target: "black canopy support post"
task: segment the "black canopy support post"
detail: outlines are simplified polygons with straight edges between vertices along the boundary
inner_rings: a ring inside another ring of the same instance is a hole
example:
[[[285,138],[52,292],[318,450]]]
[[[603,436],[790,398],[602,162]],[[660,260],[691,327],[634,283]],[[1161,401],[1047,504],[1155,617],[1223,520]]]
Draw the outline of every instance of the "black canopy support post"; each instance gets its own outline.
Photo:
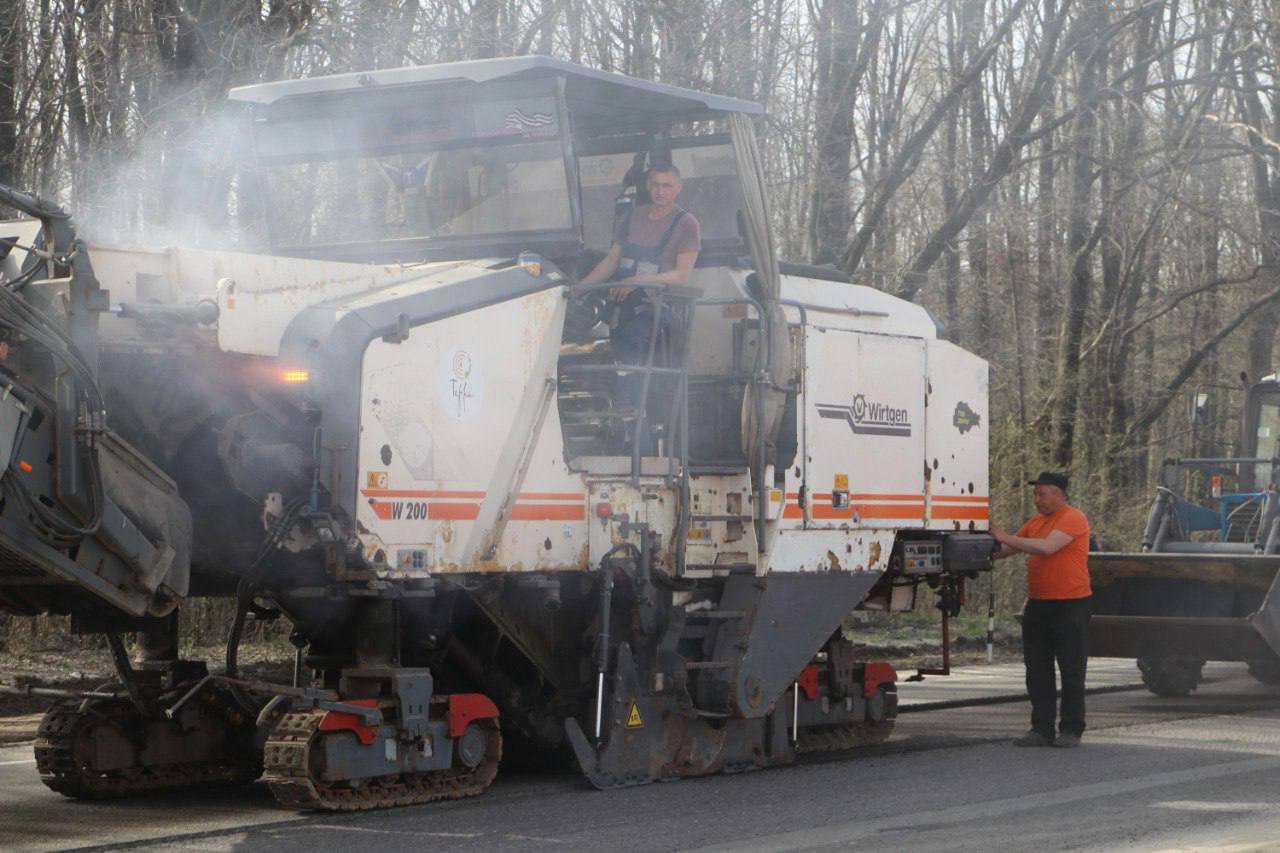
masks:
[[[561,146],[564,162],[572,226],[579,242],[579,250],[585,241],[585,227],[581,207],[581,194],[577,155],[575,148],[573,125],[566,95],[566,78],[560,74],[556,79],[555,96],[559,122]]]

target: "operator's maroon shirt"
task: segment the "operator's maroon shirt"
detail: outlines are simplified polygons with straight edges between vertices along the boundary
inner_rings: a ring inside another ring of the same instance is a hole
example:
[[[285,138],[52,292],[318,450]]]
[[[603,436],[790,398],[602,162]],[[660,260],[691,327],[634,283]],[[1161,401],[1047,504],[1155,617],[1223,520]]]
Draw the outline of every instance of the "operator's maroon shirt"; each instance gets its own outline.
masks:
[[[658,246],[679,209],[675,208],[669,215],[653,221],[649,217],[650,205],[643,205],[634,209],[629,218],[629,230],[623,234],[623,228],[628,226],[626,220],[619,223],[614,238],[615,243],[620,245],[630,242],[640,246]],[[686,211],[675,228],[662,254],[659,264],[659,272],[666,272],[676,268],[676,259],[679,254],[701,251],[700,224],[692,214]]]

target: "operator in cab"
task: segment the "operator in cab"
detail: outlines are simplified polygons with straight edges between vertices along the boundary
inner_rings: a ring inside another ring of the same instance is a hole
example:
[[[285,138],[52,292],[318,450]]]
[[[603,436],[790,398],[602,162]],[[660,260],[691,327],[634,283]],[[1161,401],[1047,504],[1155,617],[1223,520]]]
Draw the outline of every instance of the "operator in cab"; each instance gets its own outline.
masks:
[[[619,285],[610,290],[610,298],[619,307],[617,323],[610,336],[611,348],[616,363],[639,364],[645,362],[653,318],[652,309],[646,298],[647,290],[634,288],[627,283],[686,285],[701,248],[700,226],[694,215],[676,206],[683,187],[680,171],[671,163],[651,166],[646,175],[646,187],[651,203],[633,207],[617,224],[611,248],[607,254],[578,284],[586,286],[615,280]]]
[[[1067,502],[1068,477],[1062,473],[1044,472],[1028,484],[1034,487],[1034,501],[1038,514],[1012,536],[991,522],[990,534],[1002,547],[995,560],[1026,553],[1028,596],[1021,627],[1027,690],[1032,704],[1031,730],[1013,742],[1022,747],[1052,746],[1078,747],[1085,728],[1085,682],[1087,658],[1087,635],[1091,612],[1091,588],[1088,567],[1090,532],[1087,516]],[[1055,660],[1061,677],[1061,714],[1056,713]],[[1055,715],[1058,719],[1055,740]]]

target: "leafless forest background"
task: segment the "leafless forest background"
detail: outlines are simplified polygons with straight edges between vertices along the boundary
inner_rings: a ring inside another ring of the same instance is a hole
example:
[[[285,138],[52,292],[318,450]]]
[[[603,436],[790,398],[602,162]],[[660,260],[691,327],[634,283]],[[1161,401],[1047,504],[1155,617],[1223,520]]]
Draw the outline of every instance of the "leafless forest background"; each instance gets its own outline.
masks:
[[[1280,308],[1280,2],[1269,0],[344,0],[0,0],[0,181],[60,198],[83,221],[107,221],[134,240],[164,239],[176,223],[220,234],[234,218],[234,169],[217,134],[228,87],[257,81],[461,59],[540,52],[604,69],[762,101],[769,113],[759,128],[769,168],[774,214],[784,258],[837,265],[855,280],[920,302],[940,320],[948,336],[992,363],[993,493],[997,518],[1014,526],[1031,511],[1022,482],[1044,466],[1071,471],[1074,500],[1091,515],[1100,540],[1113,547],[1132,546],[1162,457],[1234,450],[1241,378],[1271,374]],[[1215,400],[1207,428],[1191,433],[1188,399],[1200,387]],[[1004,571],[1000,584],[1009,602],[1019,595],[1017,572]]]

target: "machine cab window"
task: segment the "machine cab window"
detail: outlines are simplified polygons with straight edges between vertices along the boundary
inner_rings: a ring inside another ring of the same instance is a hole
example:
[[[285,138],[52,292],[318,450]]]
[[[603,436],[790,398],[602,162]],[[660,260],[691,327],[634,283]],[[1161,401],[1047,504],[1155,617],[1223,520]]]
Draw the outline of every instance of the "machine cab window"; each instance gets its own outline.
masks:
[[[662,159],[675,163],[687,179],[679,204],[697,216],[712,247],[740,251],[735,157],[724,127],[730,113],[760,113],[757,104],[582,69],[550,58],[534,56],[346,75],[240,88],[230,98],[252,105],[253,151],[272,252],[278,254],[348,260],[413,262],[438,258],[489,258],[533,250],[571,269],[609,246],[615,202],[633,165]]]
[[[340,109],[309,101],[283,105],[256,120],[257,161],[263,182],[273,251],[282,254],[358,260],[420,260],[443,253],[453,257],[485,257],[520,239],[534,244],[571,246],[578,229],[570,202],[572,192],[556,98],[522,85],[503,92],[481,92],[477,98],[460,101],[454,89],[436,95],[428,88],[407,99],[405,92],[373,90]]]
[[[255,158],[272,254],[371,263],[415,264],[435,260],[483,260],[496,266],[533,253],[576,282],[608,252],[619,227],[647,200],[644,173],[655,164],[674,164],[684,182],[676,205],[698,221],[702,239],[696,269],[685,287],[640,288],[654,305],[652,340],[639,354],[620,355],[618,309],[605,287],[592,294],[572,287],[559,375],[559,402],[567,459],[589,467],[602,457],[667,457],[670,471],[693,449],[706,460],[746,465],[740,432],[746,387],[761,366],[760,305],[751,289],[750,249],[742,235],[743,191],[729,117],[761,112],[757,104],[582,69],[541,56],[327,77],[323,85],[307,80],[238,89],[231,97],[253,104]]]

